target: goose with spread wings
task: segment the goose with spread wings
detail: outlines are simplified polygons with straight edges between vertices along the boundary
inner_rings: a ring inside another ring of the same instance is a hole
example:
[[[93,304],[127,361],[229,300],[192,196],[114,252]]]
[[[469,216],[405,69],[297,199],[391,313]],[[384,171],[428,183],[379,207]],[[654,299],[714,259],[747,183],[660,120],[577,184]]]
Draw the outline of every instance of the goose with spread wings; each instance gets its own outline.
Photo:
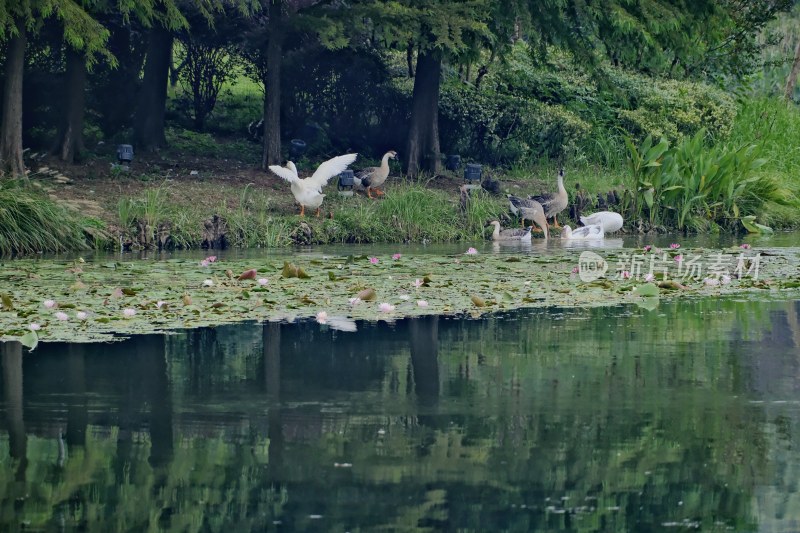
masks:
[[[274,165],[268,166],[271,171],[291,184],[291,190],[296,200],[301,206],[300,216],[304,216],[306,207],[316,210],[316,216],[320,217],[320,207],[325,195],[321,192],[323,188],[331,178],[341,173],[356,160],[358,154],[347,154],[332,158],[320,164],[312,176],[303,179],[299,178],[297,169],[293,162],[288,161],[285,167]]]

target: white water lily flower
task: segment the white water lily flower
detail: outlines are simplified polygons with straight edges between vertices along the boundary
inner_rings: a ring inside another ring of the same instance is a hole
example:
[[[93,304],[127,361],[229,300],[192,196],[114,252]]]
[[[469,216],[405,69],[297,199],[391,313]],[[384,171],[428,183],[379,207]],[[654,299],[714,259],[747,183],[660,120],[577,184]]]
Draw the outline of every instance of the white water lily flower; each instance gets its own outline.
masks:
[[[721,279],[721,283],[724,284],[729,284],[731,281],[731,277],[728,275],[722,275]]]
[[[710,278],[706,278],[703,280],[705,285],[710,286],[716,286],[720,285],[720,280],[716,278],[714,278],[708,277]]]
[[[43,302],[44,307],[48,308],[49,309],[55,307],[56,303],[54,300],[48,299]]]
[[[317,313],[316,317],[316,321],[321,324],[326,324],[328,316],[327,312],[323,311],[321,311]]]
[[[388,303],[381,303],[379,306],[380,311],[386,313],[390,312],[395,310],[395,306]]]
[[[69,320],[69,318],[67,314],[59,311],[60,312],[55,313],[55,317],[60,321],[65,321]]]
[[[259,278],[257,281],[257,283],[261,286],[266,286],[269,282],[270,281],[266,278]]]
[[[28,329],[32,331],[38,331],[41,329],[41,325],[37,323],[31,323],[30,325],[29,323]]]
[[[160,309],[162,306],[166,304],[166,302],[164,301],[160,301],[160,300],[156,302],[156,307]]]
[[[362,300],[361,299],[357,297],[352,297],[354,298],[350,298],[348,301],[351,306],[354,306],[362,302]]]
[[[82,311],[79,311],[76,313],[76,317],[80,320],[85,320],[88,318],[88,314],[86,312]]]
[[[213,280],[209,279],[207,279],[203,281],[203,285],[207,287],[210,287],[214,285],[214,284]]]
[[[401,294],[399,297],[401,300],[406,301],[410,299],[410,296],[407,294]]]
[[[123,314],[126,318],[130,318],[136,315],[136,310],[132,308],[127,308],[123,310]]]
[[[422,308],[427,307],[429,305],[427,301],[423,300],[418,300],[417,302],[417,306]]]

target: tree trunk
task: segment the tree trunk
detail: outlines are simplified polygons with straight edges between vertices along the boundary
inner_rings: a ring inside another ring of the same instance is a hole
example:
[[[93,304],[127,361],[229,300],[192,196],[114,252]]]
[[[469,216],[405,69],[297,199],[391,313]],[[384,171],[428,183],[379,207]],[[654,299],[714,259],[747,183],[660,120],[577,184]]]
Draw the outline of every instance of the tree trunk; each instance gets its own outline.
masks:
[[[270,0],[269,9],[269,38],[267,46],[267,71],[265,83],[264,122],[264,142],[262,162],[262,168],[266,169],[270,164],[281,164],[281,127],[280,122],[281,88],[280,84],[283,40],[285,36],[282,21],[282,2],[278,0]]]
[[[438,172],[440,161],[440,150],[438,126],[438,108],[441,73],[441,57],[434,52],[427,51],[418,53],[417,67],[413,90],[411,115],[405,157],[406,172],[409,177],[416,178],[421,171]]]
[[[23,22],[17,21],[17,28],[18,34],[9,39],[6,51],[6,59],[4,67],[4,81],[2,97],[2,115],[0,115],[0,174],[7,174],[13,177],[21,177],[25,175],[23,156],[22,133],[22,113],[23,79],[25,52],[27,41],[26,31]]]
[[[172,54],[173,35],[165,28],[155,25],[150,31],[143,79],[134,121],[134,136],[137,150],[154,151],[166,146],[165,129],[165,113],[169,67]],[[124,101],[119,105],[125,105]]]
[[[406,53],[406,57],[408,76],[409,78],[413,78],[415,74],[414,73],[414,45],[411,41],[407,46]]]
[[[53,151],[63,161],[73,163],[84,149],[83,136],[82,137],[85,109],[85,91],[87,74],[84,54],[69,48],[66,53],[65,98],[62,121]]]
[[[136,101],[139,87],[140,77],[144,63],[146,43],[142,44],[140,38],[127,27],[109,22],[111,33],[108,44],[108,49],[117,58],[119,65],[113,69],[106,65],[98,66],[97,72],[93,74],[93,82],[98,84],[96,105],[99,114],[98,122],[105,138],[109,139],[122,130],[132,127]]]
[[[800,42],[799,40],[796,46],[794,59],[791,71],[787,79],[784,96],[787,101],[792,101],[792,99],[797,81],[798,73],[800,73]]]

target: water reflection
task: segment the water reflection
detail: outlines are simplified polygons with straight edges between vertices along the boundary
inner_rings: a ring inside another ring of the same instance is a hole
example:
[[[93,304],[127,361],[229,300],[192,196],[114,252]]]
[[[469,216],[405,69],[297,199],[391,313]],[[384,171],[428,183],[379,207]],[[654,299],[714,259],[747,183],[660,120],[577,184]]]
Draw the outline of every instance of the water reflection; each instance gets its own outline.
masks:
[[[800,247],[800,231],[778,232],[772,235],[749,235],[739,236],[726,233],[688,236],[680,234],[650,235],[631,235],[615,234],[597,242],[563,240],[557,237],[549,239],[534,238],[530,244],[510,243],[498,243],[486,240],[471,243],[425,244],[362,244],[298,246],[290,249],[233,249],[214,251],[222,261],[246,259],[273,259],[279,261],[286,259],[297,260],[299,255],[307,257],[361,255],[391,255],[397,252],[407,256],[418,255],[456,255],[464,253],[469,246],[475,247],[480,253],[554,253],[568,247],[640,248],[648,244],[660,247],[668,247],[670,243],[679,242],[683,247],[724,248],[747,242],[754,247]],[[174,251],[143,251],[119,253],[98,251],[42,256],[48,258],[71,260],[80,256],[90,261],[129,260],[203,259],[209,252],[202,250],[178,250]]]
[[[191,331],[169,336],[143,336],[113,345],[44,345],[27,355],[18,344],[2,344],[2,437],[0,441],[0,529],[240,531],[287,530],[455,529],[467,531],[522,530],[651,530],[671,526],[737,530],[792,530],[800,516],[800,490],[797,486],[800,390],[800,304],[708,301],[663,305],[653,312],[627,308],[517,312],[492,319],[462,320],[429,317],[359,325],[359,333],[343,333],[315,323],[246,325]]]

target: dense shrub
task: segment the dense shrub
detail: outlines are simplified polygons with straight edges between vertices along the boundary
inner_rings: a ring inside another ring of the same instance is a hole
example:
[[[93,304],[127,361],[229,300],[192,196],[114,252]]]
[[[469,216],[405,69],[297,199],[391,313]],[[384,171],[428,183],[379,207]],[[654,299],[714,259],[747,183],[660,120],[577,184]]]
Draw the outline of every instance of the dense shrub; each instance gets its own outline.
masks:
[[[719,138],[728,134],[736,114],[736,104],[732,96],[718,89],[705,84],[654,78],[606,66],[592,72],[581,70],[567,54],[553,50],[546,64],[535,63],[524,45],[517,45],[503,66],[497,69],[490,82],[498,93],[510,94],[552,105],[559,105],[592,126],[583,138],[581,148],[591,151],[591,144],[614,138],[621,142],[626,135],[642,141],[646,136],[665,137],[672,142],[705,128],[712,137]]]
[[[440,101],[440,130],[442,149],[446,152],[460,153],[468,158],[494,164],[513,163],[522,159],[538,158],[543,156],[556,158],[574,150],[576,145],[590,130],[591,126],[563,106],[546,104],[512,94],[505,94],[492,90],[481,90],[458,81],[444,85]]]

